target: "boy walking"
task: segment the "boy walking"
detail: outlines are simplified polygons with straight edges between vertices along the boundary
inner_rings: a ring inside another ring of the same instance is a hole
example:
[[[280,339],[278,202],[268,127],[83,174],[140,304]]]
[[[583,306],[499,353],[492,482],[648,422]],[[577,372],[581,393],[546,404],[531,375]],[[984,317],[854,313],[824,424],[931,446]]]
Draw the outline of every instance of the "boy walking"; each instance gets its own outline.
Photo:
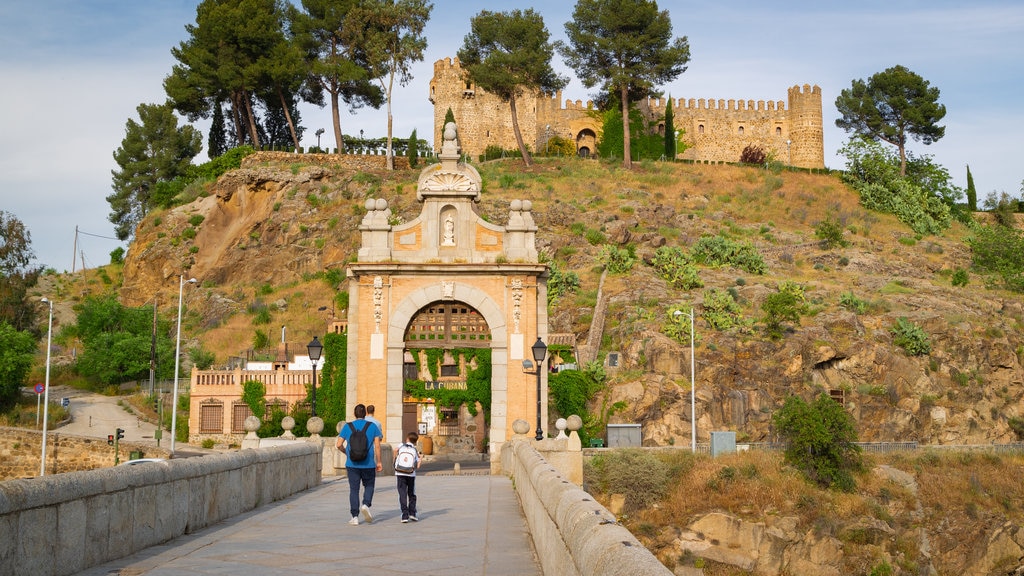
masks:
[[[362,404],[357,404],[354,409],[355,420],[342,427],[335,447],[346,452],[346,472],[350,489],[349,499],[351,516],[350,525],[358,525],[360,512],[366,522],[373,522],[373,517],[370,510],[375,487],[376,473],[382,469],[381,452],[382,430],[375,424],[365,419],[366,415],[366,407]],[[364,490],[361,507],[359,495],[361,484]],[[357,454],[357,450],[365,450],[365,455]]]
[[[419,435],[415,432],[410,432],[407,436],[407,440],[396,450],[395,471],[397,488],[402,516],[400,522],[405,523],[418,521],[416,514],[417,497],[415,491],[415,474],[421,463],[416,444]]]

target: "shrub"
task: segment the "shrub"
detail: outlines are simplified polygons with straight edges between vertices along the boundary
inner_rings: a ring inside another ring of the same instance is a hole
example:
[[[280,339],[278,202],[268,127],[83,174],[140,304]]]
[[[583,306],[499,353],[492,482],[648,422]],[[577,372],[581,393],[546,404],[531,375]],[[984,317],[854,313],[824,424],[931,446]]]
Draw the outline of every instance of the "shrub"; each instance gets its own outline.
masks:
[[[585,476],[593,485],[592,489],[604,494],[625,494],[624,513],[631,513],[651,506],[663,498],[666,493],[669,477],[669,466],[653,454],[637,449],[625,449],[612,451],[596,456],[586,464]]]
[[[909,354],[914,356],[927,354],[930,353],[931,346],[927,333],[919,326],[910,321],[904,317],[900,317],[890,331],[893,335],[893,343],[902,348]]]
[[[721,266],[730,265],[754,274],[764,274],[768,269],[758,250],[749,242],[735,242],[720,235],[715,236],[703,236],[695,242],[690,252],[694,261],[707,266]]]
[[[773,423],[780,436],[787,444],[785,451],[785,461],[801,470],[809,480],[823,487],[834,488],[847,492],[853,491],[855,483],[852,473],[862,468],[861,448],[856,445],[857,437],[853,418],[842,406],[822,392],[810,405],[798,396],[791,396],[786,399],[783,406],[773,417]]]
[[[738,160],[742,163],[760,165],[764,164],[767,156],[763,148],[756,145],[747,145],[741,153],[740,160]]]
[[[684,290],[703,287],[697,267],[693,265],[688,255],[677,247],[662,246],[657,249],[651,263],[656,272],[674,288]]]
[[[969,275],[967,271],[961,268],[957,268],[953,273],[951,279],[951,283],[953,286],[960,287],[966,286],[969,282]]]
[[[606,243],[607,239],[605,235],[601,231],[594,229],[587,229],[584,235],[585,240],[590,244],[595,246]]]
[[[192,227],[197,227],[205,220],[204,216],[198,214],[194,214],[188,218],[188,222]]]
[[[839,220],[830,214],[815,227],[815,236],[822,241],[826,249],[830,249],[847,246],[847,242],[843,236],[843,227]]]
[[[728,291],[714,288],[704,292],[703,310],[700,315],[711,328],[722,331],[744,324],[741,315],[741,308]]]
[[[867,303],[856,296],[852,291],[841,294],[839,303],[842,307],[859,314],[863,314],[867,309]]]
[[[610,273],[616,274],[629,272],[638,259],[635,254],[635,250],[631,245],[624,248],[618,248],[609,244],[605,244],[602,248],[599,259]]]
[[[787,281],[780,283],[777,293],[767,295],[762,304],[761,308],[764,313],[763,320],[768,336],[774,339],[783,336],[783,322],[787,321],[797,323],[802,315],[806,310],[806,304],[803,287],[795,283]]]

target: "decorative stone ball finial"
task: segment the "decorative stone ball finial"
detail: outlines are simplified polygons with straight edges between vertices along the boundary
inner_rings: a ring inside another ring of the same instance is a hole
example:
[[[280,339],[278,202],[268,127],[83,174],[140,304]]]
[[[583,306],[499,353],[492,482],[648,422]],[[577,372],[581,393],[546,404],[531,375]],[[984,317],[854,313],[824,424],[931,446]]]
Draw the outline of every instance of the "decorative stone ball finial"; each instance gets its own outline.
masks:
[[[530,424],[522,419],[516,419],[513,423],[513,431],[518,435],[526,435],[530,430]]]
[[[319,416],[315,416],[308,419],[306,423],[306,428],[308,432],[312,435],[317,436],[323,431],[324,427],[324,422]]]
[[[249,433],[254,433],[259,429],[261,424],[260,420],[257,416],[253,415],[249,415],[244,421],[243,425],[245,430]]]
[[[583,424],[582,418],[579,416],[574,414],[567,417],[567,429],[571,431],[577,431],[581,429]]]
[[[567,422],[565,418],[560,418],[556,420],[555,426],[558,430],[557,439],[563,439],[567,438],[565,431],[567,426]]]
[[[444,128],[443,135],[443,139],[447,141],[452,141],[456,140],[457,136],[457,128],[455,122],[448,122]]]
[[[293,417],[289,416],[284,416],[286,417],[282,418],[281,425],[284,431],[281,437],[290,439],[295,437],[292,431],[295,425],[295,421]]]

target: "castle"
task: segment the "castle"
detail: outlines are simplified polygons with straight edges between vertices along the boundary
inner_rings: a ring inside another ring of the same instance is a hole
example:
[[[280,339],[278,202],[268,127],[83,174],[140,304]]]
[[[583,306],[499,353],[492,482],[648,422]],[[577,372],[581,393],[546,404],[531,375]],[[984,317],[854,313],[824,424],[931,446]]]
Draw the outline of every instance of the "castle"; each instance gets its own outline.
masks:
[[[821,88],[804,84],[788,88],[787,101],[690,99],[673,99],[674,127],[685,131],[682,138],[688,147],[678,158],[702,162],[738,162],[744,148],[750,145],[758,146],[784,164],[807,168],[824,168],[824,151]],[[450,107],[457,123],[464,153],[476,157],[491,145],[513,150],[516,146],[508,103],[482,90],[467,80],[458,59],[446,58],[435,62],[429,97],[434,106],[434,143],[442,142],[441,132],[446,112]],[[532,150],[542,150],[549,139],[558,136],[574,142],[581,157],[593,154],[601,132],[601,121],[592,102],[563,100],[559,92],[553,95],[539,93],[523,95],[516,100],[522,137]],[[667,99],[649,98],[634,104],[663,132]]]

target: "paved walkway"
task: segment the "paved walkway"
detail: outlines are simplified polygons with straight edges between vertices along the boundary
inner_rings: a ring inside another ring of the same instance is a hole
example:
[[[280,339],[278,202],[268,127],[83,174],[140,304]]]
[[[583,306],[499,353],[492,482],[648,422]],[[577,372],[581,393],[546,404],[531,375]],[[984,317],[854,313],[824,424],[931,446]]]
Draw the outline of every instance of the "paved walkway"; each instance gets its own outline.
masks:
[[[374,523],[349,526],[347,478],[329,478],[316,488],[126,558],[78,573],[85,576],[135,575],[160,576],[223,575],[259,576],[298,575],[436,575],[541,576],[541,571],[511,480],[504,476],[428,474],[417,478],[419,522],[401,524],[394,476],[378,476],[373,507]]]

